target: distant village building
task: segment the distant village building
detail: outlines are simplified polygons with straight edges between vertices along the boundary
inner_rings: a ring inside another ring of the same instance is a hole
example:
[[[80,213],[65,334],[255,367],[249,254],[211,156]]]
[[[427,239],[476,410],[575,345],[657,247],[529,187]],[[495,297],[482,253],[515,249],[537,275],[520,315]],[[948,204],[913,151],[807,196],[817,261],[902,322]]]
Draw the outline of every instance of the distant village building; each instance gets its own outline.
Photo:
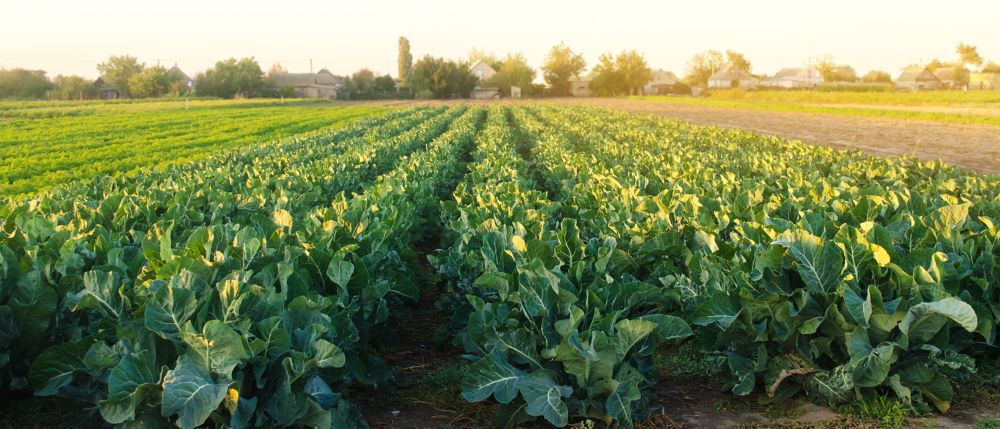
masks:
[[[642,88],[643,95],[649,95],[666,94],[672,91],[674,87],[679,81],[678,77],[674,73],[660,69],[659,69],[652,72],[651,80]]]
[[[472,75],[476,76],[478,80],[477,86],[473,90],[471,94],[471,98],[476,99],[496,99],[500,98],[499,88],[491,86],[482,86],[478,83],[484,83],[494,76],[497,72],[488,64],[482,60],[477,60],[469,69]]]
[[[1000,73],[986,72],[979,72],[975,73],[971,73],[970,76],[968,88],[972,90],[1000,90]]]
[[[511,86],[511,92],[510,94],[511,98],[521,98],[522,96],[522,90],[520,87],[516,86]]]
[[[334,75],[325,68],[316,73],[273,73],[268,76],[274,83],[277,88],[282,89],[291,89],[298,97],[305,98],[316,98],[329,99],[346,98],[347,95],[344,88],[344,79]]]
[[[804,68],[785,68],[779,71],[775,76],[767,78],[761,82],[762,86],[780,88],[809,88],[818,86],[824,81],[823,77],[817,69],[812,67]]]
[[[941,67],[933,71],[933,73],[938,79],[940,82],[941,89],[951,89],[963,87],[964,85],[961,81],[960,76],[963,74],[967,74],[967,70],[956,67]]]
[[[922,90],[935,90],[941,87],[941,80],[925,67],[922,68],[911,68],[904,70],[896,80],[896,86],[900,89],[915,91]]]
[[[118,99],[124,96],[122,89],[118,86],[110,82],[102,76],[99,76],[94,82],[94,87],[97,88],[99,98],[104,99]]]
[[[729,89],[735,86],[741,89],[749,89],[758,85],[759,80],[751,75],[741,70],[729,67],[710,76],[708,80],[708,88],[713,89]]]
[[[593,96],[593,91],[589,87],[591,79],[587,77],[576,76],[570,80],[570,92],[573,97],[589,97]]]

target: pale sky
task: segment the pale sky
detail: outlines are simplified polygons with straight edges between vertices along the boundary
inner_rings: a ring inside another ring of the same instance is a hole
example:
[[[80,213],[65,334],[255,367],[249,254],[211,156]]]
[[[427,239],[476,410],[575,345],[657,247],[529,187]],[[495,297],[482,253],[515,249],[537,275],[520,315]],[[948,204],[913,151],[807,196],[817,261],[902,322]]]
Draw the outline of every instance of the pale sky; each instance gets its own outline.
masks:
[[[615,1],[481,1],[435,0],[422,2],[394,0],[316,1],[198,0],[147,1],[143,0],[0,0],[0,68],[24,67],[46,69],[50,76],[73,73],[96,78],[95,65],[113,54],[132,54],[147,64],[178,65],[192,77],[221,58],[255,56],[265,71],[278,61],[291,71],[307,72],[312,58],[315,70],[326,67],[336,74],[348,74],[362,67],[396,75],[397,37],[409,37],[415,58],[428,54],[456,59],[465,58],[472,47],[502,54],[518,50],[538,69],[550,47],[562,41],[583,54],[590,67],[601,53],[633,49],[643,52],[650,66],[683,74],[688,58],[707,49],[742,51],[750,60],[755,73],[772,74],[785,66],[800,66],[813,56],[832,55],[836,61],[853,65],[859,73],[878,68],[896,75],[906,64],[938,58],[955,59],[954,46],[960,42],[975,44],[983,57],[1000,62],[1000,0],[957,0],[945,2],[918,0],[847,0],[815,2],[786,0],[685,2],[619,0]]]

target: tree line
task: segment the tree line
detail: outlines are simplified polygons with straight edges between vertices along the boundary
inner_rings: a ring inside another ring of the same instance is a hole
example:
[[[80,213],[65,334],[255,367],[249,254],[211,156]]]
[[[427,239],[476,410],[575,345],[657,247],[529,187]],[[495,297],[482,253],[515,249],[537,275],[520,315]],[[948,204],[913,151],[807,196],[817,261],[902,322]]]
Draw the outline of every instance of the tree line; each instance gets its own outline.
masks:
[[[503,96],[511,96],[511,87],[519,87],[523,96],[571,96],[573,79],[587,81],[587,88],[598,96],[638,95],[654,74],[642,54],[634,50],[603,54],[585,77],[587,64],[582,55],[561,42],[550,49],[540,70],[545,85],[534,83],[539,72],[532,68],[523,54],[512,52],[502,57],[474,48],[465,59],[455,60],[427,55],[414,60],[409,39],[400,36],[398,43],[397,80],[388,74],[379,76],[365,67],[343,77],[343,94],[353,99],[418,98],[430,99],[467,98],[476,86],[496,88]],[[189,95],[194,90],[198,96],[229,98],[296,96],[292,89],[277,87],[268,75],[288,71],[276,63],[267,75],[253,57],[221,59],[211,68],[194,76],[193,89],[180,69],[141,63],[135,56],[121,55],[111,57],[96,66],[105,84],[113,86],[125,98],[146,98]],[[8,70],[0,69],[0,98],[31,99],[81,99],[97,97],[100,90],[92,81],[83,77],[58,75],[50,80],[45,71],[18,68]],[[721,70],[734,69],[754,77],[751,62],[740,52],[708,50],[695,55],[688,61],[685,76],[673,89],[680,93],[687,93],[690,87],[706,87],[710,77]],[[960,84],[968,84],[970,72],[978,68],[980,72],[1000,73],[1000,65],[982,58],[974,45],[959,44],[956,49],[957,57],[952,61],[935,59],[926,64],[913,64],[908,67],[924,67],[932,71],[945,67],[955,67],[955,80]],[[892,84],[892,74],[875,69],[860,77],[850,65],[839,64],[830,56],[810,59],[809,65],[821,75],[824,82],[884,84]],[[481,83],[469,68],[481,59],[497,72]]]

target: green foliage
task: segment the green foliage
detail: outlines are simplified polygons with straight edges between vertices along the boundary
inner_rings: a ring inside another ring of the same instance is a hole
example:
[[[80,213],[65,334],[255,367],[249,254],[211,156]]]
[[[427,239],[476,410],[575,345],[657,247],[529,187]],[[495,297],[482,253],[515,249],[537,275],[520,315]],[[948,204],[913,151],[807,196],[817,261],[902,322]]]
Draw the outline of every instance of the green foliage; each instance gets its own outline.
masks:
[[[531,68],[523,54],[517,53],[508,55],[503,60],[499,62],[496,74],[491,78],[484,85],[497,87],[502,95],[506,97],[510,97],[511,86],[517,86],[521,88],[523,96],[529,96],[534,94],[534,87],[533,82],[537,73]]]
[[[97,69],[105,83],[118,87],[122,91],[122,95],[126,98],[131,97],[131,89],[129,85],[132,77],[138,74],[144,69],[145,65],[139,62],[137,58],[127,55],[113,56],[109,57],[107,61],[97,65]]]
[[[143,69],[129,78],[128,85],[130,93],[133,97],[142,98],[150,98],[161,97],[168,94],[177,89],[179,84],[183,78],[180,74],[161,66],[152,66]]]
[[[0,197],[26,196],[65,183],[96,176],[131,172],[140,168],[153,168],[202,159],[223,150],[237,148],[287,136],[342,126],[350,120],[385,110],[377,107],[309,108],[304,101],[282,105],[276,100],[244,101],[193,101],[112,102],[7,103],[0,111],[0,139],[6,143],[0,148]],[[46,151],[33,150],[39,141],[46,141]]]
[[[397,71],[401,87],[409,87],[410,83],[413,64],[413,57],[411,51],[410,43],[408,39],[404,37],[400,37],[398,41],[398,50]]]
[[[430,98],[445,99],[456,97],[467,98],[476,84],[476,77],[468,70],[469,64],[459,63],[441,58],[432,57],[428,55],[422,58],[415,63],[412,70],[412,88],[416,93],[418,98],[423,98],[430,94]]]
[[[45,72],[41,70],[31,70],[16,68],[14,69],[0,69],[0,99],[39,99],[44,98],[46,93],[52,86],[47,77]]]
[[[250,98],[264,95],[272,90],[273,84],[265,78],[264,74],[256,60],[252,56],[238,60],[232,58],[216,62],[213,68],[201,73],[195,78],[198,95],[225,98]]]
[[[573,52],[565,43],[561,43],[552,48],[547,55],[542,69],[544,79],[553,95],[565,96],[570,95],[570,79],[580,74],[586,68],[586,63],[581,54]]]
[[[623,51],[613,59],[610,53],[601,55],[598,65],[594,67],[592,80],[589,88],[599,95],[610,96],[622,94],[635,95],[640,93],[642,86],[649,82],[652,76],[652,72],[647,65],[644,58],[637,51]]]
[[[867,83],[892,83],[892,79],[891,75],[887,72],[882,71],[878,70],[872,70],[861,77],[861,81]]]
[[[695,55],[692,59],[688,61],[685,80],[691,86],[707,87],[707,81],[712,75],[726,67],[727,64],[721,52],[710,50]]]
[[[79,99],[89,99],[97,96],[97,89],[93,84],[92,80],[79,76],[72,75],[68,76],[58,75],[52,79],[52,88],[51,92],[55,98],[62,100]]]
[[[147,425],[160,420],[190,429],[205,424],[230,427],[289,426],[362,427],[365,423],[343,394],[348,387],[380,385],[392,379],[374,348],[404,301],[417,300],[421,290],[412,282],[413,262],[405,258],[440,198],[439,189],[450,189],[460,173],[459,153],[468,150],[484,112],[478,109],[412,109],[360,122],[342,130],[278,144],[258,145],[206,160],[130,177],[105,178],[70,186],[40,196],[34,202],[3,207],[2,272],[4,323],[4,387],[25,374],[35,395],[70,397],[94,403],[108,422]]]

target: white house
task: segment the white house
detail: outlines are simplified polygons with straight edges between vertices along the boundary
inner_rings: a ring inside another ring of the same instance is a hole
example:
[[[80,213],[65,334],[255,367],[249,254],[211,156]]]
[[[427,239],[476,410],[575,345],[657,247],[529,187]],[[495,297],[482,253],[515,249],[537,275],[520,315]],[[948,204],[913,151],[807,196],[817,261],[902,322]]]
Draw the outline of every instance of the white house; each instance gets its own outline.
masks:
[[[590,78],[577,76],[570,80],[570,92],[572,96],[577,97],[589,97],[593,95],[593,91],[589,88]]]
[[[481,86],[481,83],[486,82],[496,74],[496,71],[488,64],[482,60],[477,60],[470,68],[470,72],[479,79],[477,85],[471,93],[471,98],[476,99],[496,99],[500,98],[499,88],[490,86]]]
[[[479,79],[480,82],[486,81],[493,77],[497,72],[488,64],[484,61],[480,59],[473,64],[470,68],[470,72]]]
[[[751,75],[741,70],[736,69],[732,67],[728,67],[710,76],[708,80],[708,88],[713,89],[727,89],[732,88],[734,83],[741,89],[752,88],[758,84],[759,80]]]
[[[812,67],[804,68],[785,68],[778,72],[775,76],[765,79],[761,84],[768,87],[793,88],[806,88],[818,86],[824,81],[822,76],[816,68]]]

